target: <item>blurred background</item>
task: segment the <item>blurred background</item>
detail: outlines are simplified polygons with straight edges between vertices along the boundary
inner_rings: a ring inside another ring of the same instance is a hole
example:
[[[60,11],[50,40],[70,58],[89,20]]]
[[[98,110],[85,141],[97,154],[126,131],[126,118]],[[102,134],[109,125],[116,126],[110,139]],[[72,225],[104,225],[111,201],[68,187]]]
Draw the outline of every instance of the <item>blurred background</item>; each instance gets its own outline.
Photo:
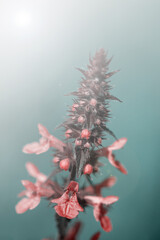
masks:
[[[160,195],[160,153],[159,149],[160,121],[160,113],[159,109],[160,97],[159,91],[160,85],[160,68],[159,64],[160,52],[160,33],[159,29],[160,23],[160,1],[156,0],[65,0],[0,0],[0,132],[1,136],[0,169],[0,239],[7,240],[38,240],[52,235],[56,236],[57,231],[54,219],[54,210],[48,207],[48,201],[44,201],[34,210],[18,216],[15,212],[15,206],[18,201],[17,195],[23,188],[20,182],[21,179],[30,179],[25,168],[25,162],[31,161],[38,166],[42,172],[49,174],[53,168],[52,163],[52,151],[39,155],[26,155],[22,153],[22,148],[25,144],[39,139],[37,124],[40,123],[47,127],[49,131],[57,137],[62,138],[62,132],[54,129],[66,118],[68,106],[72,105],[72,96],[66,97],[65,95],[77,89],[82,75],[74,68],[79,67],[86,68],[90,54],[92,57],[99,48],[104,48],[113,59],[109,70],[121,69],[122,70],[111,78],[113,87],[112,94],[121,99],[123,103],[115,102],[111,103],[112,118],[109,124],[110,129],[119,137],[128,137],[128,142],[124,149],[117,152],[117,158],[128,168],[128,177],[120,173],[105,161],[106,166],[101,173],[101,179],[111,174],[118,177],[117,185],[103,193],[120,195],[120,200],[113,207],[109,214],[113,224],[113,231],[107,234],[101,230],[100,224],[95,221],[92,208],[87,209],[86,213],[79,214],[79,219],[83,220],[83,228],[79,238],[88,240],[93,233],[99,230],[103,233],[100,239],[116,240],[121,239],[126,240],[130,239],[153,240],[160,239],[160,207],[159,203]],[[110,137],[106,145],[115,140]]]

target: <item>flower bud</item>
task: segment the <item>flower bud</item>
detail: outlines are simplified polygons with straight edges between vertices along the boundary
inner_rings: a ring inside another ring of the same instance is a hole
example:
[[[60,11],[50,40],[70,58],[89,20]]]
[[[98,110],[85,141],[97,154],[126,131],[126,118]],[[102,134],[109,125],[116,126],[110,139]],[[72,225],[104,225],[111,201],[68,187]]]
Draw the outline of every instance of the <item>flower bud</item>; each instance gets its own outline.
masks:
[[[83,173],[86,174],[91,174],[93,172],[93,168],[92,165],[88,164],[86,164],[83,170]]]
[[[55,163],[57,163],[61,160],[57,157],[54,157],[52,161]]]
[[[102,139],[100,138],[99,139],[98,137],[97,142],[99,145],[102,143]]]
[[[100,125],[101,122],[100,119],[97,119],[95,123],[98,125]]]
[[[81,133],[81,138],[89,139],[91,134],[91,132],[87,129],[83,129]]]
[[[73,104],[72,107],[72,111],[76,111],[76,108],[80,106],[77,104]]]
[[[82,143],[82,141],[78,139],[75,140],[75,145],[78,146],[80,146]]]
[[[59,165],[61,169],[65,170],[66,172],[69,168],[70,164],[70,160],[67,158],[62,160],[61,160]]]
[[[78,121],[79,123],[83,123],[85,120],[86,119],[82,116],[79,116]]]
[[[93,99],[90,100],[90,105],[94,106],[95,107],[97,103],[97,100],[93,98]]]
[[[65,132],[65,137],[68,138],[72,137],[69,135],[73,132],[71,131],[73,130],[69,129]]]
[[[84,144],[84,147],[89,148],[90,148],[91,144],[90,146],[89,142],[88,142]]]

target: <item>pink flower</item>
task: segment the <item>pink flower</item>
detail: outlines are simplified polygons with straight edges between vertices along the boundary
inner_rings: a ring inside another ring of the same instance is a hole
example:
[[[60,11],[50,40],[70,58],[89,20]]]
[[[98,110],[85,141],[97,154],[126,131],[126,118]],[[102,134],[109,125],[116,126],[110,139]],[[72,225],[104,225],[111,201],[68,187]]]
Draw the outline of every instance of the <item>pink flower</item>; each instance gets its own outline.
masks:
[[[42,136],[39,141],[40,142],[35,142],[25,145],[23,149],[23,152],[26,153],[33,154],[31,153],[40,154],[47,151],[51,147],[53,147],[61,151],[63,151],[63,147],[65,147],[65,144],[50,134],[46,128],[43,125],[39,124],[38,123],[38,127],[40,135],[42,135]]]
[[[104,198],[103,197],[91,196],[85,196],[84,199],[90,204],[94,207],[94,211],[93,211],[95,219],[100,222],[101,226],[102,227],[104,231],[109,232],[112,230],[112,225],[110,220],[108,216],[106,216],[104,215],[108,212],[107,211],[103,206],[104,205],[108,206],[108,205],[112,204],[117,201],[118,201],[119,198],[116,196],[108,196]]]
[[[84,211],[82,207],[79,204],[77,198],[77,194],[79,186],[77,182],[71,181],[67,188],[67,189],[64,193],[60,198],[51,200],[52,203],[56,203],[58,204],[54,207],[55,209],[55,210],[59,216],[64,217],[70,219],[72,219],[76,217],[79,213],[79,211]]]
[[[38,206],[42,197],[49,197],[54,194],[54,193],[53,189],[45,185],[44,183],[47,179],[47,176],[46,176],[38,170],[38,168],[33,164],[29,162],[26,165],[27,170],[31,176],[35,177],[37,181],[35,182],[37,183],[33,183],[27,180],[22,180],[22,183],[23,185],[26,189],[19,194],[19,197],[27,196],[26,197],[19,201],[17,205],[16,206],[16,212],[19,214],[21,214],[25,212],[30,209],[31,210]]]
[[[98,152],[99,156],[103,156],[107,157],[110,163],[120,171],[124,174],[127,174],[127,171],[120,162],[116,160],[114,155],[112,153],[113,150],[118,150],[122,148],[126,143],[127,142],[127,138],[122,138],[116,141],[111,145],[105,148],[103,148],[97,151],[97,154]]]
[[[91,194],[95,194],[97,196],[101,196],[101,192],[102,188],[108,187],[112,187],[115,183],[116,182],[116,178],[113,176],[110,177],[106,179],[100,183],[96,185],[91,186],[93,185],[88,186],[84,189],[85,193],[90,195]]]

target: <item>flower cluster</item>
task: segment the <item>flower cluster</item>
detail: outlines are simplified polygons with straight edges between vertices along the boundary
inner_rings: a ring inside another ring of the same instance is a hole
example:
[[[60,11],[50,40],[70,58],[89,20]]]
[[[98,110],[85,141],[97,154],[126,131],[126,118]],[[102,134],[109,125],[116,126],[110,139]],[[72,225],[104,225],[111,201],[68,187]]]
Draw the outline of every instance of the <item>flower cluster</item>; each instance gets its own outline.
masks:
[[[58,239],[65,240],[71,239],[75,240],[81,225],[79,221],[67,231],[67,226],[70,221],[78,216],[79,212],[84,212],[85,208],[89,206],[93,207],[93,213],[95,220],[99,222],[102,228],[105,232],[109,232],[113,229],[110,219],[107,214],[111,205],[118,201],[118,196],[108,196],[104,197],[102,194],[102,188],[108,188],[113,186],[116,182],[116,178],[112,176],[108,177],[100,183],[95,185],[92,181],[91,176],[93,174],[97,176],[102,164],[100,160],[102,157],[106,157],[111,165],[124,174],[127,174],[127,170],[116,158],[112,151],[122,149],[128,140],[124,138],[117,139],[115,135],[106,125],[110,116],[108,106],[110,100],[120,100],[109,93],[110,87],[108,79],[118,71],[108,72],[108,66],[111,60],[107,60],[105,52],[101,48],[90,61],[87,71],[79,69],[83,75],[80,88],[72,94],[76,97],[73,104],[69,110],[69,117],[61,126],[65,130],[63,142],[52,135],[51,135],[43,125],[38,124],[39,133],[42,136],[39,141],[28,144],[23,148],[23,153],[34,154],[41,154],[45,152],[50,148],[54,150],[53,159],[52,161],[55,167],[51,174],[47,176],[40,172],[36,166],[29,162],[25,165],[29,174],[36,179],[35,184],[27,180],[21,180],[25,190],[18,195],[23,198],[16,206],[16,212],[20,214],[33,209],[38,206],[42,197],[48,200],[50,204],[54,204],[55,215],[59,232]],[[55,175],[62,171],[67,171],[68,175],[63,185],[59,184],[55,179]],[[106,134],[110,134],[115,140],[113,144],[104,148],[102,142],[105,138]],[[86,185],[80,188],[80,178],[83,174],[86,179]],[[91,240],[100,239],[100,231],[91,237]]]

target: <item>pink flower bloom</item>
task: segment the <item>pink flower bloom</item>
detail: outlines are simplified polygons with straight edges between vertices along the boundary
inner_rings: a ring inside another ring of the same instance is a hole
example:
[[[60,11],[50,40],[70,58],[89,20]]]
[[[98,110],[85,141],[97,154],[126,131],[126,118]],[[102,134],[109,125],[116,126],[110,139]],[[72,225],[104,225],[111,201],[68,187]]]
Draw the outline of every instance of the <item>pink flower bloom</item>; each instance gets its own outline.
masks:
[[[96,185],[92,186],[93,185],[88,186],[84,189],[85,193],[90,195],[91,194],[95,194],[97,196],[101,196],[101,192],[102,188],[108,187],[112,187],[115,183],[116,182],[116,178],[113,176],[110,177],[106,179],[100,183]]]
[[[51,187],[45,186],[44,182],[48,178],[42,173],[41,173],[35,165],[29,162],[26,165],[27,171],[28,169],[29,174],[37,179],[36,183],[33,183],[27,180],[22,180],[22,183],[23,185],[26,189],[19,194],[19,197],[27,196],[26,197],[19,201],[17,205],[16,206],[16,212],[19,214],[21,214],[25,212],[30,209],[31,210],[38,206],[42,197],[49,197],[54,194],[54,192]],[[41,185],[43,185],[44,183],[44,186]]]
[[[98,152],[99,156],[103,156],[107,157],[110,163],[120,171],[124,174],[127,174],[127,171],[120,162],[116,160],[114,155],[112,153],[113,150],[118,150],[122,148],[126,143],[127,142],[127,138],[122,138],[116,141],[111,145],[105,148],[103,148],[97,151],[97,154]]]
[[[84,145],[84,147],[89,148],[92,146],[88,143],[90,142],[86,142]]]
[[[81,133],[81,138],[89,139],[91,134],[91,132],[87,129],[83,129]]]
[[[64,193],[60,198],[51,200],[52,203],[57,203],[58,205],[54,206],[55,210],[59,216],[64,217],[70,219],[72,219],[76,217],[79,213],[79,211],[84,211],[82,207],[79,204],[77,198],[77,194],[79,186],[77,182],[71,181],[67,188],[67,189]]]
[[[104,231],[109,232],[112,230],[112,225],[110,220],[108,216],[105,216],[105,215],[107,212],[106,208],[105,210],[103,206],[104,205],[106,205],[107,206],[114,203],[114,202],[118,201],[119,198],[116,196],[108,196],[104,198],[103,197],[91,196],[87,196],[83,198],[94,207],[94,211],[93,211],[96,221],[100,221],[101,227],[102,227]]]
[[[93,168],[92,165],[88,164],[86,164],[83,171],[84,174],[91,174],[93,172]]]
[[[25,145],[23,149],[23,152],[26,153],[33,154],[31,153],[40,154],[47,151],[51,147],[53,147],[61,151],[63,151],[63,147],[65,147],[65,145],[64,143],[53,136],[52,136],[44,126],[40,124],[38,124],[38,127],[40,135],[42,135],[42,138],[40,138],[39,142],[35,142]]]
[[[75,140],[75,145],[78,146],[80,146],[82,143],[82,141],[78,139]]]
[[[67,158],[62,160],[61,160],[59,165],[61,169],[65,170],[66,172],[69,168],[70,164],[70,160]]]

